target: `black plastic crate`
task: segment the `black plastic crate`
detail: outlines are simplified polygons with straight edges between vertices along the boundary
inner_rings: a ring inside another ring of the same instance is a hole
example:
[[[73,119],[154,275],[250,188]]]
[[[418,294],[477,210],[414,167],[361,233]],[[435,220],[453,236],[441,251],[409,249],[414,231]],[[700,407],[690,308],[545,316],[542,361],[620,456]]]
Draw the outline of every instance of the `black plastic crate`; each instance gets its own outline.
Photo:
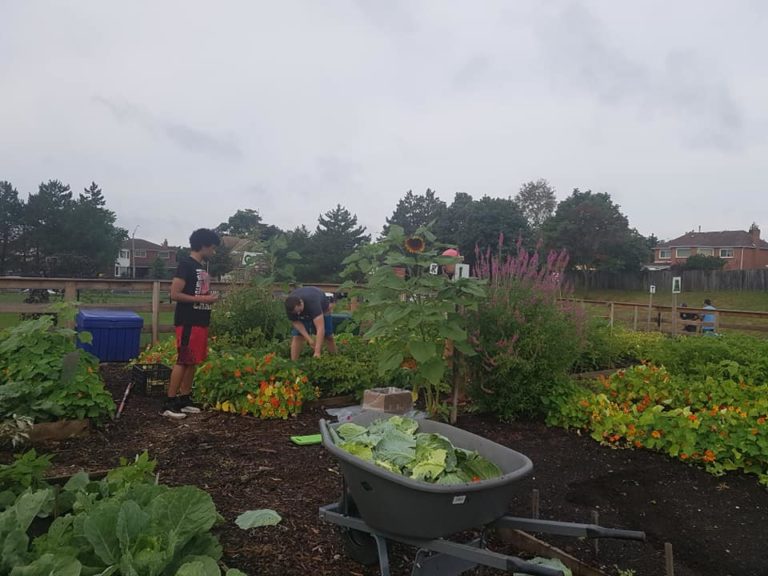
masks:
[[[138,364],[133,366],[132,371],[132,381],[134,389],[140,394],[147,396],[166,396],[172,369],[163,364]]]

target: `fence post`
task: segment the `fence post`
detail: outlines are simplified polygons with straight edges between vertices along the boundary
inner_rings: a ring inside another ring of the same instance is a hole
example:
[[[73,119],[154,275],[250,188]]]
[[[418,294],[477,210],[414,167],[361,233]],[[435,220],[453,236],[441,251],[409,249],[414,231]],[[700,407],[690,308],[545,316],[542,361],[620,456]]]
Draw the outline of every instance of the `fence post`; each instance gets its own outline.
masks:
[[[634,306],[633,321],[633,331],[637,331],[638,326],[638,322],[639,310],[638,306]]]
[[[75,282],[69,281],[65,283],[64,294],[64,302],[71,303],[76,303],[77,299],[77,290]],[[66,328],[70,328],[74,327],[74,320],[67,320],[65,324]]]
[[[154,281],[152,285],[152,305],[151,318],[152,340],[153,345],[158,343],[159,339],[159,323],[160,301],[160,281]]]
[[[672,313],[672,329],[673,335],[678,335],[679,331],[678,330],[678,320],[677,301],[677,297],[675,294],[673,298]]]
[[[614,326],[615,312],[615,304],[613,301],[609,302],[609,325],[612,330]]]

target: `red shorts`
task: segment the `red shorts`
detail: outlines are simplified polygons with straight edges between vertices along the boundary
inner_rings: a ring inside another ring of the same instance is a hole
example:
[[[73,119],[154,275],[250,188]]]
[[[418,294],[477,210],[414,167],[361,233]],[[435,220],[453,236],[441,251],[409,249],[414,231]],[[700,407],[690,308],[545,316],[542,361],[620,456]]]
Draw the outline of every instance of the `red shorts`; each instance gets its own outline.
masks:
[[[206,360],[208,353],[208,327],[202,326],[176,326],[176,342],[178,354],[177,364],[184,365],[196,365],[200,364]]]

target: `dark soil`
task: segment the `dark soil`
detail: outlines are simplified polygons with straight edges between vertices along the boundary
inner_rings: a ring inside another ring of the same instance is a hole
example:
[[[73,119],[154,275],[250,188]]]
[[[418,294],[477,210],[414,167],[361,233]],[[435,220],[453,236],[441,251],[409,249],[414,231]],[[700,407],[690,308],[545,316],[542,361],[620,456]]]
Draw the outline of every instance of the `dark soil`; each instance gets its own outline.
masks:
[[[210,492],[226,522],[219,530],[227,565],[254,575],[373,575],[379,572],[347,560],[334,528],[318,521],[318,507],[338,499],[342,482],[336,465],[321,446],[296,447],[288,440],[291,435],[317,433],[317,420],[325,415],[320,407],[311,408],[296,419],[275,422],[208,411],[176,423],[159,417],[159,400],[135,395],[131,396],[121,419],[88,436],[45,447],[41,450],[56,454],[54,475],[67,474],[80,470],[97,471],[116,466],[121,456],[132,456],[146,449],[159,463],[160,480],[169,484],[194,484]],[[500,424],[492,420],[466,414],[458,425],[522,452],[534,461],[534,474],[520,484],[511,512],[521,516],[531,515],[531,489],[541,491],[541,518],[589,522],[591,511],[598,510],[602,525],[646,531],[647,543],[602,541],[597,558],[590,542],[571,539],[543,537],[586,562],[616,574],[616,567],[635,570],[636,576],[664,575],[664,542],[674,545],[676,576],[763,576],[768,574],[768,494],[753,477],[735,475],[719,478],[649,451],[612,450],[577,434],[535,423]],[[272,507],[284,517],[278,526],[244,532],[234,525],[234,519],[245,510]],[[116,399],[122,395],[129,373],[118,366],[103,366],[104,375]],[[405,547],[393,548],[393,575],[408,575],[414,551]]]

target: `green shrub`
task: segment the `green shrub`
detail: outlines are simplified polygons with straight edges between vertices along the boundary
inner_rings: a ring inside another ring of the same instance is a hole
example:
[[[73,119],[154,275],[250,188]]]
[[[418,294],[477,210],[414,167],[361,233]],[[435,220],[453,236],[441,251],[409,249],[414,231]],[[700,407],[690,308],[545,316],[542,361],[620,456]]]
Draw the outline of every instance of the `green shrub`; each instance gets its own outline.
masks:
[[[76,348],[76,333],[72,330],[54,327],[51,316],[42,316],[37,319],[24,321],[13,327],[0,331],[0,421],[23,416],[31,418],[36,422],[90,418],[98,421],[106,419],[114,413],[115,405],[100,376],[98,361],[94,356]]]
[[[473,343],[478,354],[467,359],[473,373],[471,389],[473,402],[482,410],[492,412],[503,420],[539,417],[546,413],[546,398],[566,382],[571,368],[578,357],[582,336],[582,324],[578,309],[565,308],[557,299],[561,289],[562,273],[568,261],[565,253],[551,253],[545,263],[539,261],[537,254],[531,255],[518,244],[518,253],[503,260],[488,253],[478,253],[478,275],[489,280],[487,299],[480,304],[478,311],[469,314]]]
[[[311,382],[320,389],[322,397],[349,394],[354,394],[358,399],[362,398],[364,391],[371,388],[382,386],[391,386],[410,388],[410,371],[403,369],[394,370],[387,376],[386,380],[379,376],[377,370],[380,351],[376,342],[367,341],[358,336],[343,333],[337,335],[336,339],[338,351],[336,355],[325,354],[319,358],[314,358],[308,350],[301,360],[301,366]]]
[[[290,330],[290,323],[287,318],[282,303],[275,298],[272,291],[272,284],[261,281],[256,281],[244,287],[235,287],[219,302],[214,307],[211,322],[211,334],[220,337],[226,336],[230,343],[254,349],[267,347],[275,340],[285,338]]]
[[[573,373],[585,372],[624,367],[651,359],[655,354],[657,349],[670,339],[659,332],[636,332],[617,327],[612,328],[606,324],[604,320],[593,320],[588,325],[581,352],[572,369]]]

